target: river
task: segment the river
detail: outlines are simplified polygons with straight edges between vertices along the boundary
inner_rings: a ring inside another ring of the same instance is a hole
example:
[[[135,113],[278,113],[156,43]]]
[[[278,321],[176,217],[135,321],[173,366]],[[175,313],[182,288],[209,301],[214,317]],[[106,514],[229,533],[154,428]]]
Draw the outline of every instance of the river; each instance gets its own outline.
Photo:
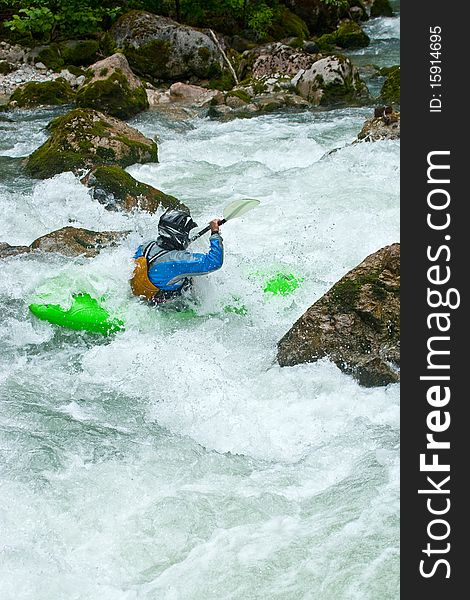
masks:
[[[149,111],[130,122],[147,135],[159,137],[160,164],[131,166],[131,175],[183,200],[202,226],[234,198],[255,197],[262,202],[255,211],[222,227],[227,258],[221,271],[197,281],[197,317],[185,322],[138,304],[130,296],[127,281],[132,269],[131,254],[138,243],[155,235],[159,215],[108,213],[69,172],[39,183],[21,175],[20,160],[47,139],[43,128],[57,111],[19,111],[9,115],[13,122],[0,122],[0,240],[22,245],[58,227],[73,225],[98,230],[132,230],[125,242],[91,259],[32,254],[0,261],[0,548],[0,597],[5,600],[386,600],[398,599],[399,477],[399,385],[365,389],[327,360],[283,369],[275,363],[276,344],[302,312],[367,255],[399,239],[399,141],[351,144],[371,111],[370,107],[277,114],[222,123],[200,118],[175,123]],[[126,330],[108,339],[61,329],[34,319],[27,305],[38,297],[66,303],[75,291],[87,291],[126,322]],[[399,18],[377,19],[366,25],[374,39],[370,48],[352,55],[361,63],[396,64],[398,55]],[[293,273],[303,281],[292,295],[271,297],[262,291],[267,278],[279,272]],[[228,305],[245,306],[245,315],[223,310]],[[197,246],[205,250],[207,238]]]

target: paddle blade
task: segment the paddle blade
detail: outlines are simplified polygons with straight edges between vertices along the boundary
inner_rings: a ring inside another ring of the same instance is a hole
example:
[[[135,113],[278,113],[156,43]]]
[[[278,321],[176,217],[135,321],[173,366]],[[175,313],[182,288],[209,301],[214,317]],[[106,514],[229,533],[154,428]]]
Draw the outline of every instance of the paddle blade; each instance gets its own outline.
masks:
[[[241,200],[236,200],[225,207],[223,212],[223,216],[226,221],[235,218],[239,217],[259,205],[261,201],[254,199],[239,199]]]

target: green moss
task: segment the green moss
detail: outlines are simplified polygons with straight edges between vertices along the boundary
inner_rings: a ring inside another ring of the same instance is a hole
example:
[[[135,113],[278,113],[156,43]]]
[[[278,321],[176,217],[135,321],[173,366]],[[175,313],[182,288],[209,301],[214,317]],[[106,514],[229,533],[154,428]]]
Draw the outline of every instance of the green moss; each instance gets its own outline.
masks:
[[[99,51],[102,56],[106,57],[111,55],[115,53],[117,49],[113,36],[108,32],[104,32],[106,33],[102,34],[99,40]]]
[[[39,82],[31,82],[16,89],[10,98],[10,102],[15,102],[18,107],[33,107],[41,105],[58,105],[70,103],[73,99],[75,94],[70,85],[64,78],[59,78],[53,81]]]
[[[393,72],[400,69],[400,65],[394,65],[390,67],[376,67],[378,71],[379,75],[387,77],[389,75]]]
[[[60,43],[53,43],[39,52],[36,61],[44,63],[49,68],[55,71],[61,70],[65,65],[80,66],[86,66],[96,61],[99,48],[98,42],[94,40],[84,40],[84,41],[69,43],[64,42]]]
[[[100,77],[104,77],[108,74],[109,70],[107,67],[103,67],[105,68],[100,69],[99,74]]]
[[[382,87],[380,95],[380,100],[388,104],[400,104],[400,69],[399,67],[392,70],[389,74]]]
[[[359,24],[351,20],[342,21],[334,33],[326,33],[315,40],[321,52],[330,52],[337,46],[346,49],[351,49],[360,48],[368,46],[370,42],[370,38],[362,29]]]
[[[170,58],[172,50],[172,45],[169,41],[154,40],[137,48],[127,44],[124,49],[124,53],[127,58],[132,69],[137,73],[155,80],[167,78],[169,73],[168,68],[168,62]]]
[[[389,17],[393,16],[393,10],[390,4],[389,0],[375,0],[371,7],[370,16],[375,17],[385,16]]]
[[[65,64],[69,64],[77,66],[86,66],[96,61],[97,59],[99,48],[99,43],[95,40],[85,40],[69,46],[61,45],[62,55]]]
[[[228,69],[223,71],[222,75],[219,78],[211,79],[209,86],[212,89],[216,89],[220,90],[225,91],[231,90],[235,83],[232,75]]]
[[[318,46],[319,52],[327,53],[333,51],[336,45],[336,35],[333,33],[328,33],[316,38],[315,42]]]
[[[41,62],[49,68],[55,71],[59,70],[63,67],[65,63],[60,50],[59,44],[54,43],[40,51],[37,57],[36,61]]]
[[[0,63],[0,75],[6,75],[10,73],[14,70],[13,66],[9,63],[7,61],[1,60]]]
[[[341,308],[346,311],[352,311],[356,310],[357,301],[358,301],[362,287],[366,285],[370,287],[373,297],[380,301],[385,300],[390,291],[388,291],[383,283],[380,279],[380,271],[361,275],[353,279],[348,278],[340,281],[333,287],[330,293],[330,301]],[[399,290],[393,293],[399,294]]]
[[[131,149],[131,161],[127,164],[132,164],[138,161],[138,159],[142,152],[145,153],[149,153],[150,151],[148,162],[158,162],[158,149],[156,144],[151,148],[147,145],[133,140],[123,136],[117,136],[116,139],[124,143],[127,147]]]
[[[229,92],[228,91],[227,97],[233,96],[238,98],[247,103],[251,103],[251,98],[249,94],[244,90],[240,89],[236,89]]]
[[[252,88],[255,95],[261,94],[265,92],[267,88],[266,84],[262,81],[258,80],[252,80],[251,83]]]
[[[369,37],[355,21],[344,21],[338,28],[336,35],[336,42],[339,47],[347,49],[352,49],[365,47],[369,45],[370,41]]]
[[[281,6],[278,11],[276,18],[270,26],[268,30],[269,36],[276,40],[279,40],[284,38],[293,37],[303,40],[309,38],[309,30],[304,20],[284,6]]]
[[[118,118],[125,119],[129,118],[147,109],[149,105],[147,95],[143,87],[132,90],[124,74],[120,69],[116,69],[108,78],[91,82],[82,86],[77,94],[76,101],[77,105],[81,107],[93,108],[100,110]],[[100,75],[106,74],[102,71],[108,72],[108,69],[101,69]]]
[[[65,68],[76,77],[78,77],[86,74],[86,70],[80,67],[79,67],[72,65],[66,65]]]
[[[205,61],[209,61],[210,59],[211,54],[208,48],[206,47],[200,47],[197,51],[198,54],[201,59]]]
[[[93,171],[91,185],[104,191],[108,194],[112,194],[117,199],[123,201],[129,196],[136,198],[141,197],[145,197],[153,201],[157,204],[162,204],[166,207],[173,207],[180,206],[178,199],[170,195],[168,195],[156,189],[151,186],[136,180],[122,168],[117,166],[100,166]]]
[[[49,126],[51,134],[47,142],[30,155],[26,162],[25,169],[32,177],[47,178],[64,171],[88,168],[97,164],[105,164],[125,166],[138,162],[156,162],[158,157],[157,143],[146,145],[121,136],[111,134],[110,127],[105,121],[98,119],[95,111],[83,109],[76,109],[67,114],[53,120]],[[122,158],[118,159],[113,149],[97,143],[97,138],[108,138],[120,141],[128,146],[128,151]]]

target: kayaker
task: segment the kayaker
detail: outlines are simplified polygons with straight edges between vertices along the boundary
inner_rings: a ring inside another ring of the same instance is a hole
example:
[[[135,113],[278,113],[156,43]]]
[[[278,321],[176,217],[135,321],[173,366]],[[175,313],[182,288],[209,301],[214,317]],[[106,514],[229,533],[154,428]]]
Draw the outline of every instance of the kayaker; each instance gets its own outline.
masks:
[[[220,268],[223,263],[223,242],[219,230],[220,224],[219,219],[213,219],[210,223],[210,248],[208,254],[198,253],[192,253],[186,250],[190,241],[189,232],[197,226],[188,213],[182,210],[174,209],[168,209],[160,218],[158,228],[158,236],[156,240],[148,242],[139,246],[134,256],[135,262],[135,268],[130,283],[133,294],[155,304],[160,304],[176,298],[184,291],[191,287],[191,277],[208,274]]]

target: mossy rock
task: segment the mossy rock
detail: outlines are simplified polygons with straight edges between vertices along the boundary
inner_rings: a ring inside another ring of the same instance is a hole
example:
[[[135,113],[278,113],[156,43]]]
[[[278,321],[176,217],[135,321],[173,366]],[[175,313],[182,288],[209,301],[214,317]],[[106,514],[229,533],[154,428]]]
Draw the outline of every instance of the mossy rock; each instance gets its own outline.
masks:
[[[393,10],[390,4],[389,0],[374,0],[374,1],[371,7],[370,14],[371,17],[378,17],[382,16],[391,17],[393,16]]]
[[[395,66],[389,73],[382,87],[380,95],[380,100],[388,104],[400,104],[400,68]]]
[[[114,39],[111,34],[107,31],[102,34],[99,40],[99,51],[102,56],[106,57],[114,54],[117,50],[116,44]]]
[[[8,62],[4,60],[0,60],[0,75],[7,75],[13,71],[14,70],[14,66]]]
[[[166,79],[168,75],[167,65],[171,55],[172,47],[171,42],[164,40],[152,40],[152,41],[137,48],[131,45],[124,46],[124,53],[131,67],[137,74],[149,77],[155,80]]]
[[[93,197],[101,203],[109,210],[117,210],[121,209],[128,211],[138,208],[153,213],[160,207],[167,208],[185,208],[176,197],[166,194],[151,186],[136,180],[122,168],[117,166],[98,166],[82,181],[93,189]]]
[[[127,119],[147,109],[149,106],[147,95],[145,89],[141,86],[132,90],[124,74],[120,69],[116,69],[110,76],[105,79],[99,79],[84,85],[78,92],[76,98],[76,102],[78,106],[88,108],[94,108],[121,119]],[[104,77],[108,74],[102,69],[99,76]]]
[[[68,82],[62,78],[55,79],[57,80],[42,82],[30,82],[16,89],[13,93],[10,99],[10,104],[14,103],[15,106],[28,108],[43,105],[59,105],[71,103],[75,97],[75,93]]]
[[[55,118],[49,125],[50,138],[27,158],[25,166],[26,172],[33,177],[46,178],[65,171],[76,171],[80,169],[88,169],[98,165],[116,165],[124,167],[137,163],[158,162],[158,150],[156,142],[147,138],[135,129],[112,117],[91,109],[76,109],[63,116]]]
[[[338,104],[362,105],[366,101],[369,99],[369,95],[367,86],[360,78],[357,73],[353,78],[346,80],[343,84],[337,83],[332,83],[326,84],[323,88],[323,94],[320,103],[323,106],[330,106]]]
[[[62,55],[64,60],[64,64],[70,64],[76,66],[87,66],[94,62],[97,58],[99,50],[99,42],[95,40],[84,40],[77,43],[68,45],[64,44],[62,47]]]
[[[276,40],[280,40],[284,38],[293,37],[302,40],[307,39],[310,35],[308,27],[303,19],[288,9],[287,7],[281,6],[278,12],[278,16],[270,26],[268,30],[269,36]]]
[[[235,89],[229,92],[228,91],[227,97],[236,97],[246,103],[250,103],[251,101],[251,97],[245,90],[241,89]]]
[[[39,52],[36,61],[41,62],[54,71],[58,71],[66,65],[81,66],[86,66],[92,63],[96,60],[99,50],[99,43],[95,40],[85,40],[77,42],[71,42],[53,43]]]
[[[342,55],[336,55],[323,58],[313,64],[311,68],[304,73],[297,84],[297,93],[311,103],[324,106],[349,104],[350,105],[360,105],[369,100],[369,94],[368,89],[349,59]]]
[[[79,67],[72,65],[66,65],[65,68],[67,70],[71,73],[76,77],[83,76],[81,75],[86,76],[86,74],[87,70],[81,67]]]
[[[370,42],[370,39],[357,22],[350,20],[346,20],[341,22],[336,31],[332,33],[325,34],[319,37],[316,42],[321,52],[329,52],[336,46],[345,49],[354,49],[368,46]]]
[[[36,62],[41,62],[49,68],[55,71],[59,70],[63,67],[65,63],[61,52],[59,44],[53,43],[47,47],[40,51],[37,57]]]
[[[224,69],[219,75],[212,78],[209,83],[209,89],[216,89],[222,91],[227,91],[231,90],[236,83],[231,73],[228,69]]]

